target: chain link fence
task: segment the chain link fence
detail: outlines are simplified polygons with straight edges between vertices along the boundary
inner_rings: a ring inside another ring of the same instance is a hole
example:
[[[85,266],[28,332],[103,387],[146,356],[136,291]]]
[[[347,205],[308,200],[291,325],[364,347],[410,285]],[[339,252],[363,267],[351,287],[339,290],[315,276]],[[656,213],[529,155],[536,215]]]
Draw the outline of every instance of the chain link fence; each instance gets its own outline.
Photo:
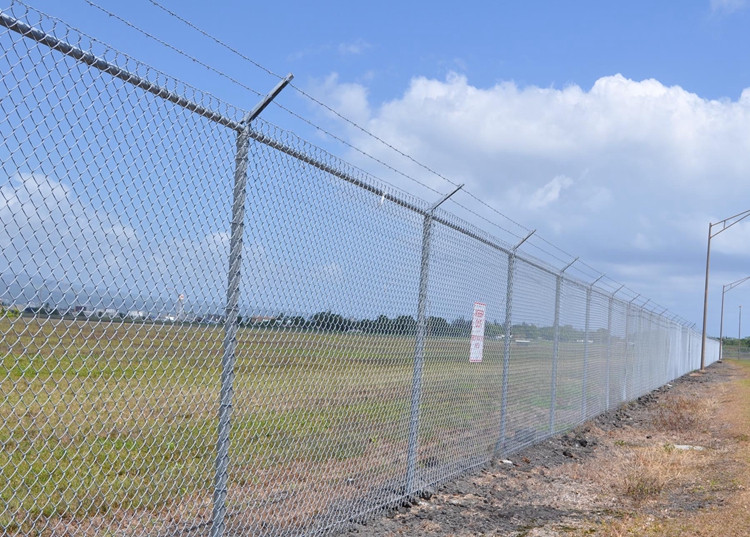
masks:
[[[651,390],[699,366],[700,334],[533,258],[438,207],[386,185],[289,133],[221,102],[118,53],[17,2],[0,13],[0,136],[0,293],[0,387],[0,527],[6,535],[317,535],[330,533],[427,488],[559,432]],[[718,359],[718,343],[709,340],[707,364]]]

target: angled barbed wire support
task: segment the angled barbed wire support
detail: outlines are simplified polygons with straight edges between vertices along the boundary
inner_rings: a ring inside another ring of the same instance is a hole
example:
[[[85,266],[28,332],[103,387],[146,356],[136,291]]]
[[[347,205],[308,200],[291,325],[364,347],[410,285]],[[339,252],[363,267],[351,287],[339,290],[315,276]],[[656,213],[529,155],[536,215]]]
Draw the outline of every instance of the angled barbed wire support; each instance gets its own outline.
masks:
[[[404,495],[410,495],[415,492],[416,466],[418,450],[419,416],[421,397],[421,389],[424,358],[424,348],[427,329],[427,323],[426,316],[430,250],[434,211],[465,185],[461,184],[451,192],[430,206],[424,216],[419,289],[417,315],[417,329],[415,343],[412,390],[411,398],[410,421],[407,460],[406,487],[404,491]]]
[[[559,323],[561,300],[561,294],[564,272],[580,258],[576,257],[556,275],[556,291],[553,330],[553,353],[552,374],[551,391],[550,414],[549,422],[550,434],[554,435],[556,403],[556,391],[559,350]]]
[[[589,347],[590,316],[592,287],[606,275],[603,272],[599,277],[586,287],[586,304],[585,317],[584,340],[584,359],[583,368],[582,391],[582,421],[586,421],[587,407],[587,385],[588,369]]]
[[[507,405],[509,381],[509,368],[511,348],[512,312],[513,286],[515,269],[516,253],[519,247],[529,239],[537,230],[532,230],[514,246],[508,256],[508,260],[506,290],[506,305],[503,368],[501,400],[501,409],[500,432],[494,451],[495,456],[504,453],[505,449],[506,428],[507,420]]]
[[[283,89],[294,76],[289,74],[245,116],[241,124],[243,128],[237,132],[235,163],[234,189],[233,194],[227,288],[227,299],[225,312],[224,333],[218,425],[212,516],[210,537],[222,537],[225,527],[230,435],[235,371],[240,288],[247,182],[247,174],[249,158],[250,124]]]

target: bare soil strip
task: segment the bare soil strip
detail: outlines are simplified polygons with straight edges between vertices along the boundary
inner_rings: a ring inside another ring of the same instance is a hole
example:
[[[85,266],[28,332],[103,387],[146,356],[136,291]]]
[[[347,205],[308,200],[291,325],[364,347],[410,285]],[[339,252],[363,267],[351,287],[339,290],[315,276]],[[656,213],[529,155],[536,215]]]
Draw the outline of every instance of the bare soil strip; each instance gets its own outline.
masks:
[[[414,504],[404,504],[379,519],[353,525],[343,533],[372,536],[422,535],[443,536],[503,535],[536,537],[600,535],[608,537],[629,536],[750,536],[750,363],[732,361],[710,366],[705,374],[691,373],[654,392],[590,421],[572,432],[531,447],[510,457],[510,464],[499,461],[477,473],[445,485]]]

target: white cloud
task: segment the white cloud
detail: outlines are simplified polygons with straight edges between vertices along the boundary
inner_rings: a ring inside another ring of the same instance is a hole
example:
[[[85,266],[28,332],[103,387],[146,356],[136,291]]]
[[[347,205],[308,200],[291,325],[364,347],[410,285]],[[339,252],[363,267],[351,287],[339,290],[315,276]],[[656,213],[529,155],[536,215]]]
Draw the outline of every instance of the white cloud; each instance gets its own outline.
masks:
[[[19,274],[24,278],[16,280],[16,291],[31,281],[44,282],[51,292],[73,287],[81,290],[67,301],[92,306],[109,306],[114,297],[155,301],[170,295],[169,287],[178,288],[187,295],[190,304],[219,303],[224,295],[229,237],[227,232],[210,233],[191,239],[183,239],[178,236],[155,236],[151,221],[128,217],[90,201],[84,201],[71,186],[43,174],[16,173],[0,186],[0,247],[5,254],[7,266],[0,269],[0,283],[10,286]],[[245,255],[252,259],[263,259],[250,244],[245,244]],[[6,297],[12,300],[21,299],[21,295]]]
[[[565,176],[557,176],[548,183],[535,191],[526,204],[530,209],[540,209],[548,206],[558,200],[562,191],[573,184],[573,180]]]
[[[639,289],[653,286],[646,273],[641,278],[624,267],[654,265],[671,274],[669,281],[694,281],[704,268],[707,223],[747,209],[750,168],[750,88],[744,90],[738,99],[707,100],[678,86],[667,86],[654,79],[635,81],[618,74],[599,78],[589,90],[573,84],[562,88],[520,87],[512,82],[500,82],[489,88],[474,87],[465,76],[452,73],[445,80],[415,77],[400,97],[384,103],[371,103],[365,85],[342,83],[334,76],[320,86],[322,99],[348,106],[368,130],[456,182],[466,182],[466,188],[510,217],[555,239],[560,247]],[[356,145],[444,193],[450,185],[352,128],[348,135]],[[727,272],[750,258],[750,228],[738,225],[716,243],[717,252],[724,253]],[[700,313],[700,289],[688,298],[683,287],[656,286],[654,300],[689,316]],[[346,157],[399,186],[428,197],[435,195],[353,153]],[[507,227],[513,226],[472,201],[471,208]],[[517,241],[495,228],[487,228],[510,242]]]
[[[718,12],[731,13],[739,10],[747,6],[747,0],[710,0],[710,7],[713,12]]]
[[[370,44],[364,40],[360,38],[352,42],[346,43],[339,43],[338,50],[341,55],[359,55],[363,53],[367,50],[371,48]]]
[[[370,113],[368,99],[368,91],[366,87],[360,84],[352,83],[341,83],[337,73],[333,73],[321,81],[316,81],[310,89],[312,95],[327,99],[325,101],[332,108],[353,121],[361,123],[366,123],[369,119]],[[328,113],[330,118],[335,118],[335,115]]]

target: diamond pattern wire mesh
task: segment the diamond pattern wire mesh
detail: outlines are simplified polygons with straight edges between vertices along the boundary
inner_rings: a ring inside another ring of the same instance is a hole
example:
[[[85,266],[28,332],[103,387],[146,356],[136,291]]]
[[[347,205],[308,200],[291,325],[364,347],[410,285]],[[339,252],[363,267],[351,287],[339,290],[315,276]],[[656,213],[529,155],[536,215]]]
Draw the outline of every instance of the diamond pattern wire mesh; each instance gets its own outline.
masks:
[[[0,225],[0,413],[0,529],[7,535],[323,535],[449,478],[503,456],[643,394],[698,366],[701,339],[694,331],[611,296],[526,255],[510,256],[511,247],[443,210],[383,184],[295,136],[259,119],[248,129],[240,122],[245,113],[134,61],[17,2],[3,12],[0,33]],[[486,304],[482,362],[469,363],[474,303]],[[246,197],[235,202],[242,133],[249,134]],[[230,275],[239,276],[238,309],[231,308]],[[220,425],[220,402],[230,409],[231,432]],[[229,268],[233,236],[242,261]],[[38,30],[21,36],[13,20]],[[718,358],[718,345],[710,341],[708,363]]]

